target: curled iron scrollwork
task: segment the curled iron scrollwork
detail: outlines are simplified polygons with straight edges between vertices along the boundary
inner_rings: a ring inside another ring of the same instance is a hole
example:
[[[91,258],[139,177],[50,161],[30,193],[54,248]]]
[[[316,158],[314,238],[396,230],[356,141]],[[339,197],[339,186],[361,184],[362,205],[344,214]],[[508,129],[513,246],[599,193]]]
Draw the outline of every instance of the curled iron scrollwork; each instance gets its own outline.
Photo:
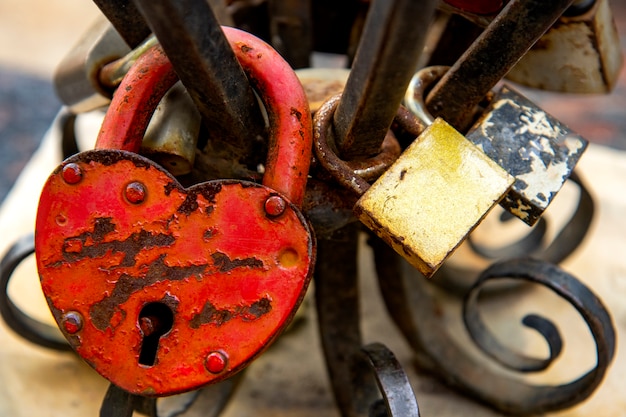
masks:
[[[555,264],[561,263],[574,253],[587,235],[595,213],[595,206],[592,196],[580,175],[575,170],[568,179],[567,183],[578,188],[578,197],[573,203],[573,213],[552,236],[548,232],[552,220],[549,215],[542,216],[535,225],[515,241],[498,246],[489,245],[478,241],[471,233],[467,240],[467,246],[473,255],[485,263],[523,257],[531,257]],[[475,264],[460,262],[447,262],[435,275],[433,282],[459,295],[465,294],[476,281],[481,271]],[[516,221],[514,217],[504,210],[497,219],[501,225]]]
[[[57,327],[44,323],[33,318],[20,309],[13,301],[9,295],[8,290],[9,284],[14,272],[22,262],[33,254],[35,250],[34,243],[34,238],[32,234],[28,234],[17,240],[9,249],[0,262],[0,313],[7,326],[25,339],[35,344],[51,349],[61,351],[70,351],[71,349],[69,345]]]
[[[449,306],[450,294],[442,297],[442,288],[428,281],[378,239],[371,239],[370,244],[373,248],[381,292],[389,313],[415,352],[417,361],[422,367],[438,375],[449,384],[500,411],[516,415],[525,415],[558,410],[578,404],[589,396],[601,382],[613,358],[615,349],[615,332],[610,315],[598,297],[576,278],[556,265],[538,259],[516,259],[499,262],[486,269],[466,294],[463,315],[467,331],[483,354],[502,365],[504,371],[498,372],[478,359],[470,347],[464,344],[449,331],[449,323],[442,312]],[[562,341],[556,326],[548,320],[536,315],[526,316],[524,323],[540,332],[548,344],[550,351],[547,359],[527,357],[504,347],[486,329],[477,308],[478,295],[486,283],[499,278],[528,281],[546,286],[572,305],[584,319],[596,343],[597,365],[575,381],[559,385],[533,384],[506,372],[506,368],[522,373],[546,369],[561,352]],[[457,297],[452,297],[458,305],[463,301]]]

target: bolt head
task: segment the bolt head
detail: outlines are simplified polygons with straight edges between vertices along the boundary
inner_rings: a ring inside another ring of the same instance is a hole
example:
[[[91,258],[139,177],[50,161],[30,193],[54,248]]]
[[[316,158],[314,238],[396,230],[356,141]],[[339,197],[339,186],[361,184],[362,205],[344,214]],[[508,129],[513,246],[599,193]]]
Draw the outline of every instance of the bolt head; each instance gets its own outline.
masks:
[[[83,326],[83,321],[82,317],[80,313],[73,311],[71,311],[64,314],[62,320],[62,326],[66,333],[71,334],[75,334],[81,330]]]
[[[131,182],[126,186],[125,191],[125,196],[128,201],[133,204],[140,204],[145,200],[146,196],[146,191],[145,187],[142,183],[138,182]]]
[[[220,351],[212,351],[207,357],[205,363],[206,368],[210,373],[214,374],[218,374],[222,372],[226,368],[228,360],[228,356],[224,352]]]
[[[268,216],[273,217],[277,217],[283,214],[287,207],[287,203],[281,196],[277,195],[271,195],[265,202],[265,211]]]
[[[69,163],[63,167],[62,172],[62,176],[64,180],[67,184],[75,184],[79,183],[82,179],[82,171],[79,165],[75,163]]]

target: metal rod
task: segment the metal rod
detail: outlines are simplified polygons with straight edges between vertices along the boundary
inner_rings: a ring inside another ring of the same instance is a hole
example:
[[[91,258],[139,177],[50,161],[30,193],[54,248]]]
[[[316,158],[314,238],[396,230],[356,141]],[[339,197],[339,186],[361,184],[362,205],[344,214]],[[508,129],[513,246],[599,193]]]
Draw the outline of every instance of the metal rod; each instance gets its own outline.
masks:
[[[374,393],[370,391],[359,393],[359,398],[355,398],[354,385],[363,379],[354,374],[356,368],[354,361],[360,351],[362,339],[359,323],[359,299],[357,261],[358,245],[358,227],[354,222],[334,232],[332,237],[319,240],[317,250],[319,260],[315,266],[315,294],[321,343],[326,361],[327,370],[336,403],[343,417],[359,417],[368,410],[358,409],[365,403],[364,398],[370,398]]]
[[[567,9],[573,0],[512,0],[507,5],[434,87],[427,97],[426,104],[433,117],[441,117],[460,131],[464,131],[471,122],[475,107]]]
[[[433,0],[416,1],[412,0],[374,0],[371,4],[353,66],[340,103],[334,117],[335,140],[343,159],[356,159],[377,154],[401,102],[410,80],[416,69],[437,2]]]
[[[311,0],[269,0],[268,3],[270,10],[270,28],[272,44],[276,49],[294,69],[310,67],[310,56],[312,51],[313,39],[312,31]]]
[[[265,124],[256,97],[209,4],[204,0],[133,0],[136,4],[164,49],[181,81],[188,90],[191,97],[201,114],[210,134],[210,140],[219,141],[220,146],[213,148],[221,151],[225,158],[239,160],[249,166],[254,166],[258,161],[249,159],[260,157],[252,151],[263,142],[265,135]]]
[[[139,11],[131,0],[92,0],[111,23],[127,44],[132,48],[138,46],[150,33],[150,29]]]

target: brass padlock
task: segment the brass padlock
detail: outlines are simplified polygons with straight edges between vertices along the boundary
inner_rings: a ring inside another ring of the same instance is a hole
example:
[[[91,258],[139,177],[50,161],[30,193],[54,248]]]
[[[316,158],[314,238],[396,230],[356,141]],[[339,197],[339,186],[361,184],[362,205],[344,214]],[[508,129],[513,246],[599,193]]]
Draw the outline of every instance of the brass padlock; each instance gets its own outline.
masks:
[[[502,86],[496,94],[490,93],[490,101],[486,108],[465,136],[515,178],[515,183],[507,195],[500,203],[505,209],[531,226],[535,224],[572,172],[580,157],[588,145],[587,141],[551,116],[519,93],[506,86]],[[444,75],[448,68],[444,66],[436,66],[422,69],[415,74],[405,96],[405,102],[408,108],[420,118],[428,122],[432,117],[426,109],[423,98],[425,93],[431,85]]]
[[[539,219],[571,173],[588,144],[586,140],[555,119],[519,93],[505,85],[496,94],[484,112],[467,134],[467,138],[517,179],[508,194],[500,203],[504,208],[531,226]]]
[[[451,126],[442,119],[436,119],[401,155],[398,159],[359,199],[354,208],[355,216],[428,278],[431,277],[442,264],[491,209],[507,192],[514,181],[512,177]]]
[[[619,37],[608,0],[576,1],[570,10],[576,10],[577,2],[584,6],[575,17],[564,14],[522,58],[507,75],[509,80],[534,88],[571,93],[608,93],[613,89],[619,76],[623,60]]]
[[[104,16],[100,16],[87,32],[63,59],[57,68],[54,75],[54,83],[55,91],[61,102],[74,113],[88,112],[108,105],[111,95],[101,84],[98,78],[100,68],[104,65],[120,58],[131,51],[123,39],[108,20]]]
[[[190,173],[194,164],[199,133],[201,128],[201,116],[184,86],[179,80],[164,96],[155,110],[147,128],[146,133],[141,145],[140,153],[158,163],[170,172],[174,177]]]

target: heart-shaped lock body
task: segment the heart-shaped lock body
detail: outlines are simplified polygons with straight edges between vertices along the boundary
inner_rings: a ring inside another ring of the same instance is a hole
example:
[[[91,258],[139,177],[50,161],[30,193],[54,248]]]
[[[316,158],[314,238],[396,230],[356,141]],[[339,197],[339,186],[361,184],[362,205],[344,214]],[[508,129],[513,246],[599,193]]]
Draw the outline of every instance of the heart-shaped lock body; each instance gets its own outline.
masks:
[[[262,352],[289,322],[303,298],[311,276],[315,255],[314,233],[296,205],[302,202],[311,149],[311,124],[305,93],[292,70],[272,48],[248,33],[224,27],[228,40],[265,104],[271,125],[270,154],[263,185],[239,180],[215,180],[183,188],[175,178],[152,161],[127,150],[99,149],[80,153],[63,162],[47,180],[40,199],[36,229],[36,257],[42,288],[53,315],[73,348],[104,377],[132,394],[163,396],[187,391],[230,377]],[[149,57],[137,62],[115,94],[97,142],[97,148],[109,146],[136,150],[158,98],[176,78],[165,56],[155,48],[158,65],[146,72],[141,67]],[[151,103],[145,106],[121,95],[132,90]]]

